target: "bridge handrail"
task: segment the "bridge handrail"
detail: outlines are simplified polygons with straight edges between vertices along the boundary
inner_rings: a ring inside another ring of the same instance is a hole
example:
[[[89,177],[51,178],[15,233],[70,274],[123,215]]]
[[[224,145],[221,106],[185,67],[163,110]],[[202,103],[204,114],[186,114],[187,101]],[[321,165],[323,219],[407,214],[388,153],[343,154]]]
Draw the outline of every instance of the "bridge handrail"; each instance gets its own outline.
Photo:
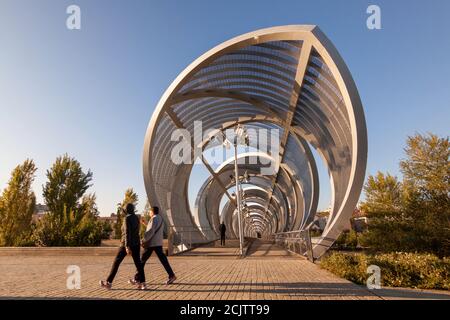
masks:
[[[201,231],[199,232],[206,231],[214,231],[214,229],[209,227],[210,228],[205,228],[193,226],[188,226],[190,225],[185,226],[173,225],[169,225],[168,228],[176,229],[178,233],[179,232],[186,232],[190,231],[192,232],[196,232]],[[188,230],[185,230],[186,229]]]
[[[276,243],[285,247],[289,250],[306,256],[310,261],[314,262],[314,258],[312,246],[310,229],[308,228],[306,229],[298,230],[282,232],[274,234]],[[305,246],[305,250],[303,250],[303,246]]]

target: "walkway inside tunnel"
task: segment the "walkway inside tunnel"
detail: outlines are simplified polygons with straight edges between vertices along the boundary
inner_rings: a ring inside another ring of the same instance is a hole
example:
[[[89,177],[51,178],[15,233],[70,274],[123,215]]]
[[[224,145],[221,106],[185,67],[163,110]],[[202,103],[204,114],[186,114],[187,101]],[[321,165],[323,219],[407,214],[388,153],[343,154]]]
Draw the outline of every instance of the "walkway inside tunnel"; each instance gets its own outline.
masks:
[[[269,258],[289,258],[306,259],[302,256],[294,253],[287,250],[276,244],[272,241],[258,239],[254,239],[252,243],[246,253],[246,257],[251,258],[257,257],[262,258],[266,257]]]
[[[303,256],[289,251],[274,243],[274,240],[263,240],[255,238],[246,238],[245,245],[245,255],[241,257],[239,254],[239,241],[234,239],[230,240],[226,240],[225,246],[220,245],[220,241],[219,240],[206,244],[200,246],[188,251],[180,253],[178,256],[183,257],[183,256],[188,257],[221,258],[250,259],[253,258],[294,258],[302,260],[306,258]]]

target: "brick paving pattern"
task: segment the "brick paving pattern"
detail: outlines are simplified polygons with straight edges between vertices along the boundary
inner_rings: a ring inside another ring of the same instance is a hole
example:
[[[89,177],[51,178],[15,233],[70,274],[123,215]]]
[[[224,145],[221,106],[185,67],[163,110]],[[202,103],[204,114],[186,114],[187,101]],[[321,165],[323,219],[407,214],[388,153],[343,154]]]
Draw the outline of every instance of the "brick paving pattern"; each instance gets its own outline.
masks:
[[[175,284],[165,285],[167,277],[156,256],[151,257],[145,268],[149,290],[139,291],[126,282],[134,273],[134,266],[130,257],[126,258],[120,268],[111,291],[99,287],[98,281],[106,277],[113,260],[113,256],[71,256],[67,255],[49,256],[36,256],[22,255],[0,256],[0,298],[4,299],[13,298],[126,299],[205,300],[209,299],[220,300],[272,299],[380,299],[379,294],[340,278],[295,255],[281,255],[280,250],[276,250],[274,255],[268,254],[269,250],[265,246],[263,251],[257,251],[248,258],[238,259],[228,253],[234,248],[224,248],[222,257],[218,248],[203,248],[185,255],[168,257],[178,278]],[[69,275],[65,269],[70,265],[78,265],[81,270],[81,289],[67,290],[66,282]],[[399,296],[390,292],[391,298]],[[203,254],[199,253],[203,249]]]

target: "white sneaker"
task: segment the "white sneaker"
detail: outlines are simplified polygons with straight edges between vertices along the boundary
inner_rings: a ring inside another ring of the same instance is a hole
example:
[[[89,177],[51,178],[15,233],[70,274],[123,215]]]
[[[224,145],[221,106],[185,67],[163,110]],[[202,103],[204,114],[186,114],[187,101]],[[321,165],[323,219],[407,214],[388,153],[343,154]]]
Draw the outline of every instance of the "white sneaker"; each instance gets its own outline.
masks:
[[[145,282],[141,283],[138,283],[138,290],[147,290],[147,286]]]

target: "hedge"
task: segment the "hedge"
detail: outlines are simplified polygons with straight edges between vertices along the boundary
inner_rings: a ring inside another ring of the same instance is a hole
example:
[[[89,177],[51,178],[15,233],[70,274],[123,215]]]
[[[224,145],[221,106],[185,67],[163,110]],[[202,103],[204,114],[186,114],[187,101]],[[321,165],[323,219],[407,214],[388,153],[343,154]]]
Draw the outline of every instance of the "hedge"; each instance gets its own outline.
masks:
[[[370,255],[361,253],[339,253],[335,252],[323,258],[320,263],[321,267],[339,276],[356,283],[361,284],[365,284],[369,274],[366,272],[369,265],[376,265],[380,267],[381,271],[381,285],[389,287],[404,287],[426,289],[443,289],[450,290],[450,258],[445,258],[441,259],[432,254],[406,253],[391,253]]]

